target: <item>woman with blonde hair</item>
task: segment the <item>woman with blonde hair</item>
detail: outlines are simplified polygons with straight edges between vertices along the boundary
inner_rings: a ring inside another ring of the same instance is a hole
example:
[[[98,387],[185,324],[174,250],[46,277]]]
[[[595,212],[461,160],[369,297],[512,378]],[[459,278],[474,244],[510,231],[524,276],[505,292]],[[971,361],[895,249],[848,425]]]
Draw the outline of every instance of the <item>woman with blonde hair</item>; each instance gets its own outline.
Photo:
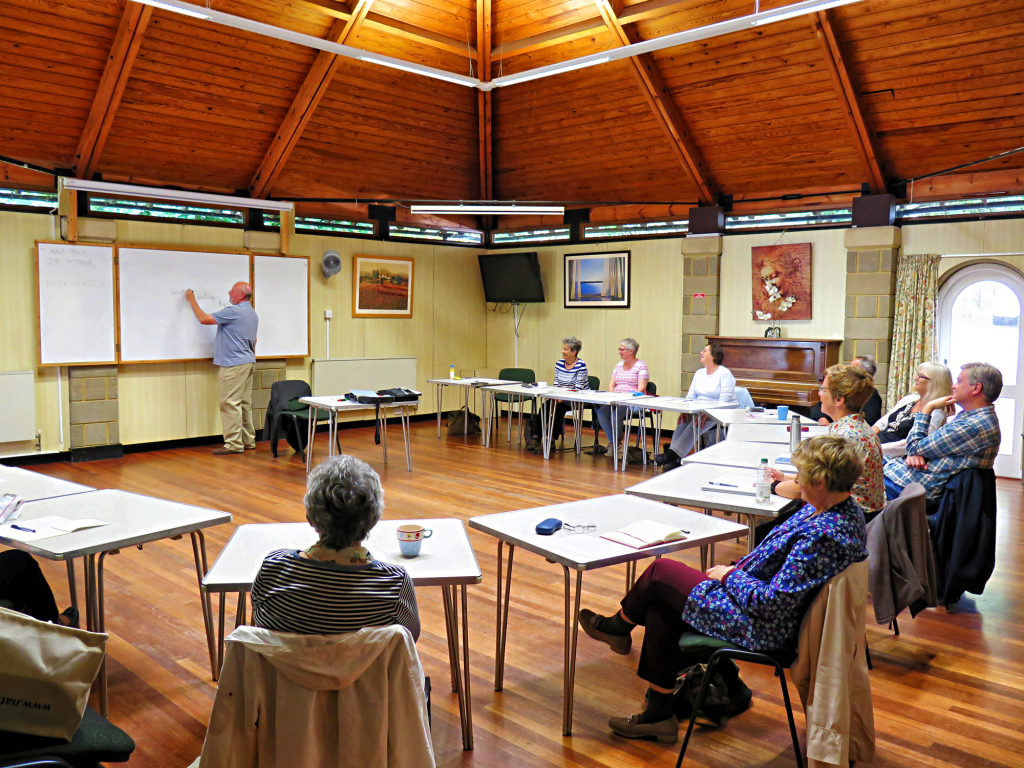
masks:
[[[655,560],[622,599],[619,612],[605,617],[586,609],[580,612],[580,624],[591,638],[608,644],[614,652],[625,656],[631,649],[631,631],[640,623],[645,629],[637,674],[649,684],[645,711],[626,717],[612,717],[608,724],[615,733],[626,738],[654,738],[662,742],[676,742],[679,723],[671,707],[678,671],[707,658],[687,658],[678,645],[683,632],[697,632],[753,650],[772,651],[795,648],[802,615],[820,587],[852,564],[867,558],[865,523],[860,507],[851,497],[851,490],[864,469],[860,451],[850,440],[828,434],[803,441],[791,457],[804,506],[733,566],[715,565],[705,573],[673,559]],[[736,665],[719,666],[729,690],[730,702],[742,688]],[[748,702],[742,702],[731,714],[738,714]]]
[[[929,361],[918,365],[914,383],[914,392],[899,400],[894,407],[873,424],[872,428],[881,443],[884,457],[900,458],[906,455],[906,440],[914,421],[914,415],[922,410],[925,404],[941,397],[949,397],[952,393],[952,378],[949,368],[941,364]],[[931,415],[929,425],[929,434],[945,424],[947,415],[944,409],[935,409]]]

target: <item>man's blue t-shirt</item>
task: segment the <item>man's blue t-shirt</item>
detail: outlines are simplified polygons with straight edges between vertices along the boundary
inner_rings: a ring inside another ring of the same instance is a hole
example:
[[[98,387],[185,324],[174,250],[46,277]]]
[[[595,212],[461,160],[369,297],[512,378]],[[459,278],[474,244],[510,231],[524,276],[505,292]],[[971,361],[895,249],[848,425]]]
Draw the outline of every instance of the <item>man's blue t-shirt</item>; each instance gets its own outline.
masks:
[[[231,305],[211,315],[218,325],[214,346],[214,365],[228,367],[255,362],[255,347],[258,324],[258,317],[249,301],[242,301],[237,304]]]

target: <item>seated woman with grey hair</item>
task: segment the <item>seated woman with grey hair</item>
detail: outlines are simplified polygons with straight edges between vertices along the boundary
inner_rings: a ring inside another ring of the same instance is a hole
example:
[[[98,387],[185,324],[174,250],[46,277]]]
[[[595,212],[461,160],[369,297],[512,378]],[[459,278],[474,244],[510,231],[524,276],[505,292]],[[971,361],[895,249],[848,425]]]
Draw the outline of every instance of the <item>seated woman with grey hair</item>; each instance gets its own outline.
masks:
[[[581,341],[573,336],[563,338],[561,356],[555,363],[554,386],[575,390],[589,390],[589,375],[586,363],[577,357],[582,347]],[[558,401],[555,407],[552,435],[553,439],[562,435],[565,414],[571,409],[572,403]],[[532,436],[526,448],[536,453],[542,452],[541,439],[541,415],[537,413],[532,416],[531,427]]]
[[[420,628],[417,604],[411,578],[402,567],[375,560],[362,543],[382,516],[384,507],[382,487],[377,473],[363,461],[347,454],[327,459],[310,473],[304,500],[307,520],[319,536],[318,541],[306,550],[282,549],[267,554],[252,587],[253,618],[255,626],[282,632],[327,635],[353,632],[368,626],[404,625],[417,640]]]

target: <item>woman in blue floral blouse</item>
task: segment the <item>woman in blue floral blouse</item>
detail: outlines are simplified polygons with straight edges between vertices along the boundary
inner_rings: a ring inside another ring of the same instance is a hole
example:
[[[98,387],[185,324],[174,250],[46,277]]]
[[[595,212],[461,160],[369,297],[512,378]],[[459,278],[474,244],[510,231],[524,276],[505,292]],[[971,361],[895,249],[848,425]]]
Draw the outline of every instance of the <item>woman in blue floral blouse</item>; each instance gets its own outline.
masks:
[[[867,558],[864,515],[849,493],[864,467],[857,447],[842,437],[826,435],[804,441],[792,455],[804,508],[773,530],[764,541],[734,566],[717,565],[703,573],[673,559],[656,560],[622,599],[620,612],[609,618],[584,609],[579,618],[586,633],[624,656],[631,648],[631,630],[638,624],[646,627],[637,675],[649,683],[646,711],[636,715],[610,718],[609,725],[616,734],[631,738],[652,738],[671,743],[677,740],[678,722],[672,710],[672,696],[678,671],[689,666],[679,651],[678,640],[684,632],[697,632],[753,650],[771,651],[795,647],[802,615],[819,588],[850,565]],[[732,665],[719,665],[724,673]]]

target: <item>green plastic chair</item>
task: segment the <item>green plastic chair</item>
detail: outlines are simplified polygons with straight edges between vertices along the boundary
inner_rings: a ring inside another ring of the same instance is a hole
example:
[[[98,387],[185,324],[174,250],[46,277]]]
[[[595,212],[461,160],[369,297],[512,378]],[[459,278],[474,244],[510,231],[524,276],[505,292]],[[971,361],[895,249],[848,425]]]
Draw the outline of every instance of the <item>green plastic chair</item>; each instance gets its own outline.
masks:
[[[532,383],[536,381],[536,373],[532,369],[522,368],[506,368],[499,371],[498,378],[503,380],[527,383]],[[500,418],[501,402],[506,404],[506,413],[508,417],[508,442],[511,442],[511,429],[512,395],[505,393],[495,393],[496,416]],[[524,395],[516,397],[519,407],[519,439],[522,443],[522,419],[523,413],[522,408],[524,400],[529,399],[531,403],[531,416],[534,412],[534,398],[526,394],[524,389]],[[497,428],[497,419],[494,419],[495,429]]]

